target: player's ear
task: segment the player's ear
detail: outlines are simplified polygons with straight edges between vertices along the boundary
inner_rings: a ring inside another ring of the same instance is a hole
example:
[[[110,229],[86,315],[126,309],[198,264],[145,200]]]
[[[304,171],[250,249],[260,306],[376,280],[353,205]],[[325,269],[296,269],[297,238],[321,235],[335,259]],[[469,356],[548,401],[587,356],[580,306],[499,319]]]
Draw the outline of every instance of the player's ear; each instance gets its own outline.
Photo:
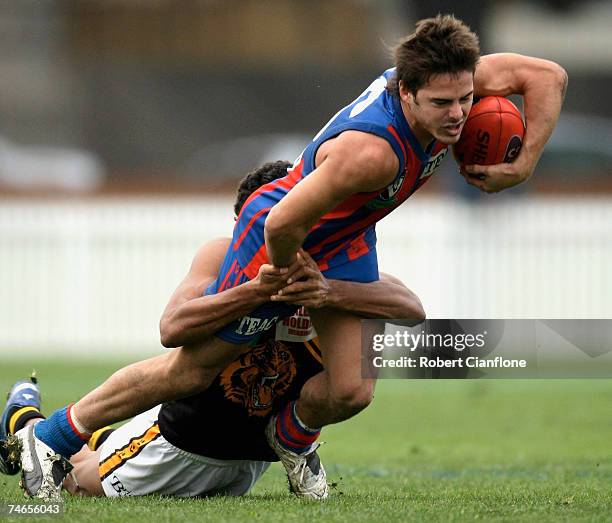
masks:
[[[405,102],[408,102],[407,97],[407,96],[409,92],[406,87],[403,81],[399,79],[398,84],[398,90],[400,99]]]
[[[415,97],[413,93],[406,87],[402,80],[399,80],[398,85],[399,96],[402,101],[407,104],[416,103]]]

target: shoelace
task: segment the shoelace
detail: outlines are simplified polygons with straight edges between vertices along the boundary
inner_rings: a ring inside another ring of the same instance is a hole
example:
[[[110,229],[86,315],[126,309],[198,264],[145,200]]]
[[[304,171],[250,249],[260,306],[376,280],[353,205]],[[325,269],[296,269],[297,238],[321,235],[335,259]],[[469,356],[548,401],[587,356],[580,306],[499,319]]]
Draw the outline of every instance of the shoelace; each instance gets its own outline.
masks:
[[[308,457],[316,451],[320,447],[321,443],[317,443],[313,444],[313,448],[303,455],[302,454],[298,462],[292,470],[292,474],[295,474],[299,472],[299,479],[300,483],[303,483],[305,472],[308,465]]]
[[[296,474],[299,470],[299,483],[303,483],[304,476],[307,464],[307,463],[306,459],[304,459],[299,461],[292,471],[292,474]]]
[[[52,463],[56,462],[60,462],[62,466],[63,470],[67,473],[73,469],[73,467],[71,463],[62,456],[58,454],[53,454],[48,452],[46,458],[44,458]]]

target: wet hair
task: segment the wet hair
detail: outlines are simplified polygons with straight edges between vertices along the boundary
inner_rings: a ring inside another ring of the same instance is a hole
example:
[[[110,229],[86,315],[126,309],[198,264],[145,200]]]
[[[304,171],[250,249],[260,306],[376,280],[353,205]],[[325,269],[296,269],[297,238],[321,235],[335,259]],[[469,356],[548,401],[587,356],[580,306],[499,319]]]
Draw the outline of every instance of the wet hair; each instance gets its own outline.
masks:
[[[276,161],[267,163],[256,169],[248,173],[240,182],[237,190],[237,194],[234,206],[235,215],[238,216],[243,205],[250,195],[256,190],[262,186],[275,180],[286,176],[288,168],[293,165],[287,161]]]
[[[413,94],[428,83],[431,77],[441,74],[447,74],[456,75],[465,71],[474,72],[480,56],[480,52],[478,36],[463,22],[452,15],[445,15],[439,14],[434,17],[421,20],[416,23],[416,31],[403,39],[393,50],[395,59],[396,71],[395,75],[389,79],[387,89],[398,96],[399,92],[399,80]]]

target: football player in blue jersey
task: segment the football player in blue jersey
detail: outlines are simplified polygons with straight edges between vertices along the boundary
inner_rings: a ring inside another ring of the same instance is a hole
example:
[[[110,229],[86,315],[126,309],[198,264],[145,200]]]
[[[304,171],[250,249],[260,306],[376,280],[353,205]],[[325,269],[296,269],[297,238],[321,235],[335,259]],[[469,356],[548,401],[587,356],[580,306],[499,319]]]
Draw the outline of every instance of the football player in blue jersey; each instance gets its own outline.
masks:
[[[521,152],[512,164],[465,167],[467,181],[484,191],[495,192],[518,184],[530,177],[559,116],[567,81],[566,72],[554,62],[515,54],[495,54],[480,57],[478,39],[464,23],[447,14],[417,22],[416,31],[397,45],[395,67],[383,73],[355,101],[339,111],[315,137],[285,178],[266,184],[251,195],[238,216],[231,245],[221,265],[219,277],[204,291],[210,295],[239,288],[244,282],[257,280],[284,290],[247,313],[236,300],[227,305],[237,312],[235,321],[224,327],[213,321],[215,335],[205,345],[184,346],[162,365],[132,368],[131,377],[107,382],[100,390],[80,401],[72,411],[64,410],[37,426],[33,441],[22,437],[26,454],[36,455],[35,442],[63,455],[74,452],[82,434],[143,411],[160,402],[207,389],[219,372],[271,323],[296,311],[285,294],[300,287],[298,250],[301,246],[313,257],[326,278],[366,283],[378,280],[375,224],[409,197],[431,177],[449,145],[457,142],[475,96],[519,94],[523,96],[527,130]],[[298,491],[306,485],[322,483],[300,465],[308,459],[321,427],[351,417],[371,403],[374,381],[361,379],[361,327],[358,315],[325,307],[310,312],[321,341],[325,371],[307,381],[297,402],[290,403],[268,427],[269,441],[285,465],[293,489]],[[294,435],[289,445],[281,433]]]
[[[449,146],[457,142],[475,96],[522,94],[527,127],[523,149],[513,164],[465,167],[468,182],[487,192],[496,192],[526,180],[533,172],[542,151],[555,126],[561,107],[567,80],[566,72],[554,62],[513,54],[497,54],[480,57],[477,36],[453,16],[441,15],[417,23],[416,31],[397,46],[395,67],[384,72],[353,102],[336,113],[310,143],[284,180],[262,187],[245,204],[235,228],[232,246],[227,253],[218,279],[207,291],[216,292],[254,277],[261,263],[269,263],[281,270],[293,264],[300,246],[311,254],[326,277],[363,282],[374,281],[378,277],[375,224],[400,205],[432,176]],[[310,313],[321,342],[325,372],[314,377],[305,384],[299,399],[287,407],[269,427],[269,441],[284,462],[292,485],[310,481],[304,476],[296,477],[292,472],[296,459],[306,459],[321,427],[347,419],[364,409],[372,400],[374,380],[361,379],[361,325],[358,317],[344,311],[321,308]],[[242,322],[233,323],[216,333],[221,353],[249,339],[250,331],[244,331]],[[267,304],[250,313],[246,325],[250,326],[286,313]],[[301,434],[290,447],[281,435],[283,430]],[[281,419],[290,420],[291,427],[282,427]],[[283,300],[282,296],[273,298],[276,303]],[[213,351],[204,357],[214,359]]]

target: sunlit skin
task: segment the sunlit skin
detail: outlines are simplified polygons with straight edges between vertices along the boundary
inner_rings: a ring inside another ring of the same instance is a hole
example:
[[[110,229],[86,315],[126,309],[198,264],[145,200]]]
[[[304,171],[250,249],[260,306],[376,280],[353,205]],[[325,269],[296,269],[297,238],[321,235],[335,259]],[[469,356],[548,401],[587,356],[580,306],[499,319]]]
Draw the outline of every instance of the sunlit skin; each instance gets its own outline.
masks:
[[[425,147],[434,139],[450,146],[458,141],[473,102],[473,74],[467,70],[456,74],[442,74],[431,77],[427,84],[413,93],[406,88],[400,80],[399,85],[399,91],[403,113],[408,123],[421,145]]]

